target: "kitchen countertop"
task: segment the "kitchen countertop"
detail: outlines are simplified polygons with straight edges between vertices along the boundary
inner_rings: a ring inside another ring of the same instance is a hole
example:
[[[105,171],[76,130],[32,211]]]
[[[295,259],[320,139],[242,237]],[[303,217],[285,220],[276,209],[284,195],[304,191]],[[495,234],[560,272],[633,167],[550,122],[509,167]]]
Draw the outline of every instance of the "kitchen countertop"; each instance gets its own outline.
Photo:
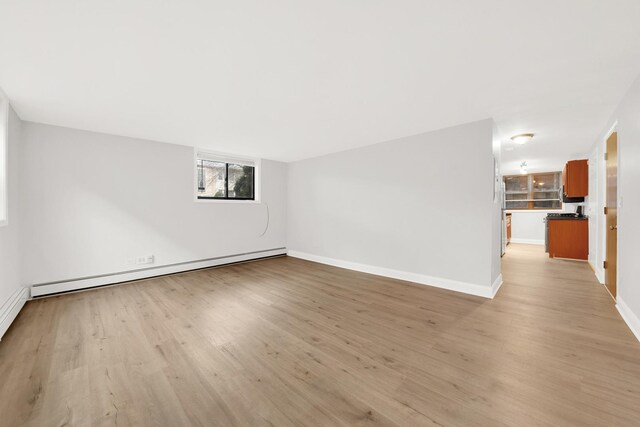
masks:
[[[546,219],[549,220],[588,220],[589,218],[588,216],[576,217],[571,217],[567,216],[563,217],[551,217],[547,216]]]

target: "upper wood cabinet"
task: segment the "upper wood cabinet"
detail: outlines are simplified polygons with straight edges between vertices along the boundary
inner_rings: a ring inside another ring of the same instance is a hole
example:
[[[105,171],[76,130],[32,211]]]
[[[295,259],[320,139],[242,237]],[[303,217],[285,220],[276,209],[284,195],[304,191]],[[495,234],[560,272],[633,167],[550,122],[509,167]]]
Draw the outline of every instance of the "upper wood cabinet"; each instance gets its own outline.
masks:
[[[564,194],[568,197],[583,197],[588,196],[588,160],[584,159],[585,160],[574,160],[567,162],[563,171],[562,178],[564,190]]]

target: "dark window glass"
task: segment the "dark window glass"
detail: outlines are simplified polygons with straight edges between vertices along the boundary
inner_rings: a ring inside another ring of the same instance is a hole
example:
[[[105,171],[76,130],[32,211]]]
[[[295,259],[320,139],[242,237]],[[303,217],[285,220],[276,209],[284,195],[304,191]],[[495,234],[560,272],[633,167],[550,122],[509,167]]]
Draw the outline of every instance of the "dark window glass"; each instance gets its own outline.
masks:
[[[522,192],[527,193],[529,189],[528,179],[528,175],[522,175],[518,176],[509,176],[505,177],[505,186],[507,192]]]
[[[506,204],[506,208],[509,209],[528,209],[528,201],[507,201]]]
[[[228,164],[228,197],[235,199],[254,199],[254,167],[250,166],[245,166],[233,164]]]
[[[198,197],[205,198],[225,198],[226,196],[225,178],[226,170],[226,165],[225,163],[206,160],[198,160],[198,171],[199,177],[198,188]]]
[[[533,204],[533,208],[536,209],[559,209],[561,208],[561,204],[560,200],[544,200],[542,201],[534,201]]]
[[[561,183],[560,172],[556,173],[533,174],[533,187],[534,191],[559,191]]]
[[[255,200],[255,167],[215,161],[210,160],[198,159],[196,164],[197,168],[197,184],[198,198],[203,199]]]
[[[204,177],[203,161],[202,160],[198,160],[197,164],[198,182],[198,192],[200,193],[205,191],[206,189]]]

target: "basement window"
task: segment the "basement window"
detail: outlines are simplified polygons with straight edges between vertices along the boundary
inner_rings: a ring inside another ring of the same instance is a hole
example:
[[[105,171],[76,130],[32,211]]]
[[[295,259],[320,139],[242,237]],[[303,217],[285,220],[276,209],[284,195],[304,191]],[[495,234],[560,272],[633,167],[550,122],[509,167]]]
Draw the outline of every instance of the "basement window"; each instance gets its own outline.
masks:
[[[198,200],[254,201],[256,200],[257,187],[256,182],[257,161],[253,159],[243,159],[199,151],[196,154],[196,194]]]
[[[8,120],[9,106],[8,99],[0,89],[0,226],[5,226],[8,222]]]

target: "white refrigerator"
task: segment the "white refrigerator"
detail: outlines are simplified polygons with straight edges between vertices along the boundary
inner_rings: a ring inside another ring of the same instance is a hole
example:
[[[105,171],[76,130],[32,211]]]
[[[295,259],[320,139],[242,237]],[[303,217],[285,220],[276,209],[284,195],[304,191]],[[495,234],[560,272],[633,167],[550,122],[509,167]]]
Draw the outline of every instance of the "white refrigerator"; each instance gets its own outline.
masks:
[[[501,186],[500,194],[502,206],[502,243],[501,256],[505,254],[507,245],[507,231],[506,208],[506,190],[504,182],[502,181]]]

